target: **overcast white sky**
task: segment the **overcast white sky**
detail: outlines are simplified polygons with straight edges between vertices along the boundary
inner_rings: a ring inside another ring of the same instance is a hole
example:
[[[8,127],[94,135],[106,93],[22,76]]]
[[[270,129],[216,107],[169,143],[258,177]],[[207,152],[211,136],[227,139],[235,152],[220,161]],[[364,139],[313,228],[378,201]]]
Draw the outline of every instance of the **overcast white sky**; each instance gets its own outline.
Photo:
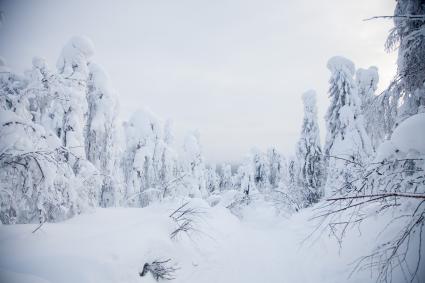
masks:
[[[105,67],[119,96],[122,118],[126,119],[136,108],[147,107],[163,118],[173,118],[178,136],[191,129],[199,129],[204,152],[209,162],[237,161],[254,146],[263,149],[273,145],[286,154],[293,154],[302,121],[301,93],[314,88],[318,93],[319,120],[323,137],[325,132],[323,118],[328,102],[327,93],[329,74],[325,64],[332,55],[341,55],[353,60],[357,67],[378,66],[380,75],[380,89],[385,88],[395,71],[396,53],[389,54],[384,51],[384,43],[392,22],[387,20],[361,21],[371,16],[392,14],[395,4],[393,0],[272,0],[203,1],[199,0],[117,1],[54,1],[11,1],[1,1],[0,8],[5,14],[5,20],[0,30],[0,54],[14,70],[21,72],[31,66],[31,58],[35,55],[45,57],[53,68],[62,47],[72,35],[84,34],[92,39],[96,47],[94,60]]]

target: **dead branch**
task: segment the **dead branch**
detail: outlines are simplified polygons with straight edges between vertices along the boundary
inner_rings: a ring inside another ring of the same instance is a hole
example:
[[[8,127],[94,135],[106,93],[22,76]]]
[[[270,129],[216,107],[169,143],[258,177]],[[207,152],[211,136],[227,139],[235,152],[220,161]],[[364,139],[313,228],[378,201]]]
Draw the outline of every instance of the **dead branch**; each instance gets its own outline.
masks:
[[[196,221],[200,218],[203,213],[201,210],[194,208],[188,206],[190,202],[185,202],[168,216],[177,224],[177,228],[170,233],[170,238],[175,239],[182,233],[186,234],[190,237],[191,232],[200,232],[196,227]]]
[[[178,268],[176,264],[171,264],[171,259],[167,259],[165,260],[156,260],[150,263],[145,263],[141,272],[139,272],[139,276],[141,277],[145,276],[148,272],[152,274],[153,278],[157,281],[162,280],[171,280],[175,279],[175,272],[181,268]]]
[[[383,16],[376,16],[369,18],[363,19],[363,21],[368,21],[376,19],[392,19],[397,18],[409,20],[420,20],[425,21],[425,15],[385,15]]]
[[[416,194],[402,193],[398,193],[394,192],[396,193],[391,193],[373,194],[363,195],[347,196],[343,197],[331,198],[326,199],[326,201],[335,201],[342,200],[355,199],[364,198],[389,197],[401,197],[410,198],[425,199],[425,194]]]

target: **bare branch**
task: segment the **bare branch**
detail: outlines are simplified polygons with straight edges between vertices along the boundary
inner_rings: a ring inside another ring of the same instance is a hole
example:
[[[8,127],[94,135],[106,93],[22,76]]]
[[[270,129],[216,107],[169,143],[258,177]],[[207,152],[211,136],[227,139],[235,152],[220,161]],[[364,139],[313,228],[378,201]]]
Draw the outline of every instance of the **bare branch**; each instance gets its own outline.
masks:
[[[163,280],[171,280],[175,279],[175,272],[180,269],[176,264],[171,264],[171,259],[167,259],[165,260],[156,260],[150,263],[145,263],[141,272],[139,272],[139,276],[143,277],[144,276],[149,272],[151,273],[153,277],[156,281]]]
[[[383,15],[385,16],[376,16],[369,18],[363,19],[363,21],[368,21],[376,19],[390,19],[399,18],[409,20],[420,20],[425,21],[425,15],[394,15],[388,16]]]
[[[333,198],[329,198],[325,200],[328,201],[334,201],[352,199],[366,198],[387,197],[401,197],[410,198],[425,199],[425,194],[417,194],[399,193],[384,193],[380,194],[376,194],[362,195],[348,196]]]

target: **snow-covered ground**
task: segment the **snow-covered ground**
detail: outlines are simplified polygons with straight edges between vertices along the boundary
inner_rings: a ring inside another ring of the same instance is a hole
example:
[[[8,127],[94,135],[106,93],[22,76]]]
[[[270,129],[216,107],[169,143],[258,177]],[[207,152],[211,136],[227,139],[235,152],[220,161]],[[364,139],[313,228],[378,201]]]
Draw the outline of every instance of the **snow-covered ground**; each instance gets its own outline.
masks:
[[[242,212],[243,218],[238,218],[227,209],[219,204],[210,208],[203,200],[193,199],[189,205],[204,211],[197,223],[198,233],[192,234],[190,238],[183,235],[172,241],[169,236],[176,224],[169,218],[170,213],[184,201],[155,204],[145,208],[97,208],[94,212],[81,215],[60,223],[53,224],[47,223],[33,234],[36,224],[0,225],[0,282],[59,282],[63,283],[104,282],[155,282],[151,275],[140,277],[139,273],[144,263],[159,259],[172,259],[179,267],[173,282],[234,282],[304,282],[374,282],[370,272],[356,273],[350,278],[348,277],[353,267],[350,263],[360,256],[368,253],[374,246],[374,235],[380,230],[372,223],[367,228],[367,223],[362,228],[362,234],[353,231],[344,242],[343,248],[339,249],[337,242],[326,235],[314,240],[302,243],[315,227],[314,222],[308,220],[314,213],[314,209],[307,209],[290,217],[277,216],[271,206],[261,202],[246,207]]]

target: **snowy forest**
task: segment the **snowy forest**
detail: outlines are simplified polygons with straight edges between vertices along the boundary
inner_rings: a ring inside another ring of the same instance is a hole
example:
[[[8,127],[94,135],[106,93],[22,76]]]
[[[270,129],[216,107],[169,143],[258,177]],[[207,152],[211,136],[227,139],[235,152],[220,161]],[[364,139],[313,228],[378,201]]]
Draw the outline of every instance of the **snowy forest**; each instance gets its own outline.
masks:
[[[285,155],[273,146],[267,150],[253,149],[236,165],[227,163],[212,165],[205,160],[200,132],[195,129],[185,136],[182,143],[177,141],[172,120],[160,117],[143,105],[125,121],[120,119],[119,94],[114,88],[106,71],[92,58],[96,52],[95,42],[85,36],[74,36],[65,43],[54,67],[41,57],[34,57],[24,74],[16,72],[9,67],[6,59],[0,59],[0,282],[154,282],[158,281],[185,282],[358,282],[425,282],[425,274],[425,117],[425,2],[421,0],[398,0],[393,15],[377,16],[373,21],[392,21],[394,26],[382,48],[397,53],[397,74],[383,92],[378,92],[379,72],[377,67],[359,68],[349,58],[334,56],[327,61],[329,106],[323,118],[317,114],[317,93],[312,89],[299,95],[305,109],[294,154]],[[321,144],[320,131],[325,131],[326,140]],[[319,119],[324,119],[326,128],[319,128]]]

